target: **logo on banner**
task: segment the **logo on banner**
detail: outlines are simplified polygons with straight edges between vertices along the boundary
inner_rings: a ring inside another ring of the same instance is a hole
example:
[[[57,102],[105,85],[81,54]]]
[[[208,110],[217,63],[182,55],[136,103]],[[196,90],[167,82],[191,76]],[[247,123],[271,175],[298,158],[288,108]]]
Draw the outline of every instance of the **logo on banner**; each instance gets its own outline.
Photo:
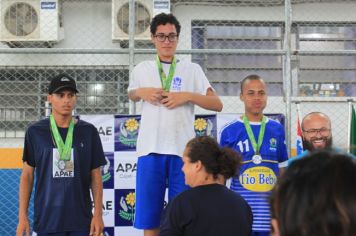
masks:
[[[102,208],[103,214],[102,212],[103,217],[110,215],[110,213],[114,210],[113,207],[113,201],[111,200],[106,200],[104,199],[102,204]],[[93,210],[95,206],[93,201],[92,200],[92,204]]]
[[[115,180],[114,183],[114,188],[117,189],[130,189],[135,188],[136,179],[137,165],[137,160],[136,153],[131,151],[123,152],[125,151],[121,151],[119,152],[115,152],[114,155],[114,172],[115,172],[114,176]]]
[[[210,115],[208,116],[196,116],[196,118],[194,122],[194,129],[197,137],[198,136],[207,136],[216,137],[216,116],[214,115]]]
[[[115,120],[114,115],[82,115],[81,114],[80,119],[88,122],[94,125],[96,128],[101,140],[104,152],[113,152],[114,150],[114,137],[115,139],[114,132],[114,124]]]
[[[101,126],[97,128],[99,134],[102,141],[103,142],[109,142],[110,140],[110,138],[112,134],[112,128],[111,126],[103,127],[105,126]]]
[[[115,138],[115,150],[135,150],[136,146],[138,133],[139,129],[139,122],[140,118],[138,117],[122,117],[117,119],[115,127],[117,130],[115,133],[116,137]]]
[[[113,189],[103,189],[102,208],[102,214],[104,222],[106,227],[113,226],[115,225],[114,219],[115,213],[115,190]],[[94,207],[95,208],[93,200],[92,201],[92,211],[94,211]],[[91,193],[91,199],[93,199],[93,195]]]
[[[132,118],[131,119],[127,119],[125,122],[120,124],[120,130],[119,139],[121,143],[130,147],[135,147],[136,145],[136,141],[138,133],[139,125],[138,121],[136,119]]]
[[[105,165],[101,167],[102,173],[103,188],[113,188],[114,186],[114,177],[113,179],[114,173],[114,167],[113,169],[114,163],[114,153],[105,153],[105,157],[106,163]]]
[[[135,192],[132,188],[131,190],[127,189],[119,190],[115,190],[115,206],[117,207],[115,217],[115,225],[118,226],[131,226],[133,225],[135,210]]]
[[[136,176],[137,167],[137,163],[130,163],[126,162],[128,163],[119,163],[116,169],[117,174],[119,174],[119,177],[125,179],[131,178],[135,178]]]

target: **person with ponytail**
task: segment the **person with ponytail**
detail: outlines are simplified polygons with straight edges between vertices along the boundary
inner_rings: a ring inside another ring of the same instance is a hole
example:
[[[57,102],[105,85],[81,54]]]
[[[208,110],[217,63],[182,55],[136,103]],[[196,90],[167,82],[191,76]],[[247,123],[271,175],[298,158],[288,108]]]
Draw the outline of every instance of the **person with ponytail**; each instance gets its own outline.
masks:
[[[184,163],[182,169],[185,176],[185,183],[192,188],[178,195],[173,201],[169,203],[165,210],[161,221],[160,236],[191,236],[195,235],[214,236],[249,236],[252,232],[252,213],[250,208],[246,201],[237,193],[227,188],[225,185],[226,180],[236,175],[241,163],[241,158],[239,154],[232,149],[227,147],[221,148],[215,139],[207,136],[192,138],[186,145],[182,159]]]

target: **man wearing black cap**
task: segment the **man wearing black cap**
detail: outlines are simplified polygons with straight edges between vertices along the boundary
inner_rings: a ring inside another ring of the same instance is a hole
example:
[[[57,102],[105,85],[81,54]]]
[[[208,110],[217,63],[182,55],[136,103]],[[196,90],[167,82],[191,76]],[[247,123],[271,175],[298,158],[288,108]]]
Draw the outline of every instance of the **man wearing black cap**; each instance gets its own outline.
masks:
[[[61,74],[51,80],[48,90],[47,98],[52,107],[52,113],[49,118],[44,119],[29,126],[26,132],[23,157],[23,169],[20,182],[19,197],[19,220],[16,235],[30,235],[30,229],[27,212],[34,180],[34,175],[36,171],[36,178],[34,202],[34,225],[33,230],[39,236],[47,235],[66,236],[86,236],[91,235],[98,236],[103,232],[102,205],[102,183],[100,166],[106,163],[99,135],[95,127],[91,124],[81,120],[77,120],[72,117],[72,112],[76,104],[78,91],[74,80],[69,75]],[[92,204],[90,196],[90,187],[92,191],[94,206],[94,212],[92,215]]]

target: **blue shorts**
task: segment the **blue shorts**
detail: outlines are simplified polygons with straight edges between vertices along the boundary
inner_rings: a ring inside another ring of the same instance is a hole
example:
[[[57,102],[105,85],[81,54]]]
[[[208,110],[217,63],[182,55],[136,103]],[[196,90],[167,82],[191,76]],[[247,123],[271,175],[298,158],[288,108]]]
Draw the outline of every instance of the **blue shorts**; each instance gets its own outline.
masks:
[[[168,155],[152,153],[138,158],[136,182],[136,201],[135,214],[134,227],[138,229],[153,229],[159,227],[161,214],[164,206],[164,199],[166,187],[168,186],[168,200],[170,201],[179,193],[189,188],[185,183],[184,174],[181,169],[182,169],[183,163],[180,157],[175,155]]]

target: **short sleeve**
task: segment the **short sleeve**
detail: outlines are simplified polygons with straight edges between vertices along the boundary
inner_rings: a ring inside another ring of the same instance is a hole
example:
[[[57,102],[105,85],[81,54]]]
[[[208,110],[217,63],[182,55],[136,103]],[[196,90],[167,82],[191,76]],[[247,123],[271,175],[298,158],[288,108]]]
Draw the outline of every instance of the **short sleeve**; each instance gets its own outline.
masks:
[[[195,92],[196,92],[202,95],[206,95],[208,89],[211,88],[213,89],[211,85],[201,67],[197,64],[193,63],[194,68],[195,84]]]
[[[225,129],[224,127],[220,133],[220,140],[219,142],[221,147],[230,147],[228,134],[229,132],[228,133],[228,129],[226,126]]]
[[[287,167],[288,163],[288,155],[286,143],[285,137],[285,133],[283,127],[281,126],[280,128],[281,132],[279,133],[281,133],[279,142],[278,155],[279,168]]]
[[[91,169],[95,169],[106,164],[105,156],[104,154],[102,145],[99,134],[97,130],[94,126],[91,126],[92,130],[93,128],[92,137],[92,145],[93,143],[92,150],[92,154],[91,152],[92,158]]]
[[[219,142],[221,147],[225,147],[226,146],[225,139],[225,133],[223,129],[220,133],[220,141]]]
[[[24,143],[23,155],[22,160],[32,167],[35,167],[36,165],[35,160],[35,156],[34,149],[33,145],[31,141],[30,129],[29,128],[26,132]]]
[[[127,90],[128,92],[135,89],[140,88],[139,79],[139,74],[138,76],[139,72],[139,68],[137,65],[133,70],[129,81],[129,85]]]

